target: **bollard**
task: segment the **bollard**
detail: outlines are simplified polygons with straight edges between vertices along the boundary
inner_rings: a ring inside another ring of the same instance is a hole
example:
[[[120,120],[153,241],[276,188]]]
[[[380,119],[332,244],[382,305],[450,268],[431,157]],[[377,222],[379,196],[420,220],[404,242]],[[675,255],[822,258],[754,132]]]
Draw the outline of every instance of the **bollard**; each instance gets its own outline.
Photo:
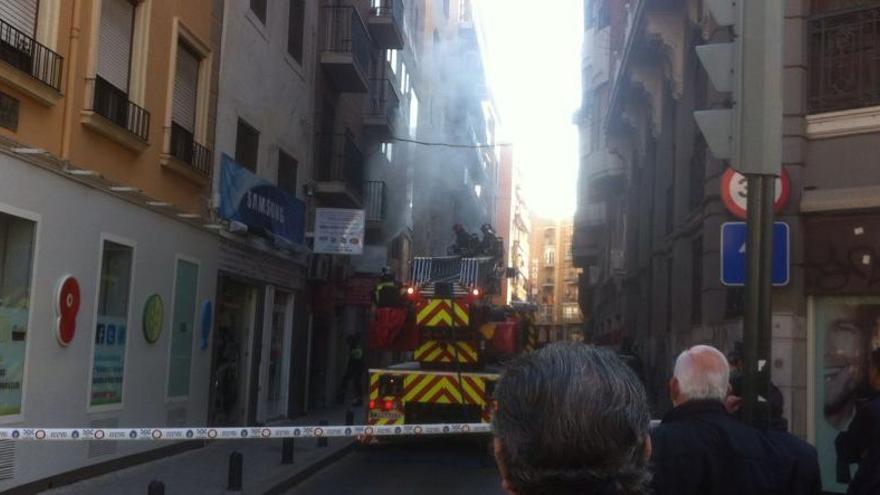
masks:
[[[228,491],[242,491],[243,469],[243,455],[239,452],[231,452],[229,459],[228,486]]]
[[[148,495],[165,495],[165,487],[164,483],[158,480],[152,480],[148,486]]]
[[[350,426],[354,424],[354,414],[352,410],[348,409],[347,411],[346,409],[345,421],[345,425]]]
[[[326,436],[320,436],[322,437],[318,437],[317,443],[317,447],[321,447],[321,448],[329,446],[328,445],[328,440]],[[326,420],[320,420],[319,423],[320,426],[326,426],[330,423]]]
[[[282,464],[293,464],[294,460],[294,438],[282,438]]]

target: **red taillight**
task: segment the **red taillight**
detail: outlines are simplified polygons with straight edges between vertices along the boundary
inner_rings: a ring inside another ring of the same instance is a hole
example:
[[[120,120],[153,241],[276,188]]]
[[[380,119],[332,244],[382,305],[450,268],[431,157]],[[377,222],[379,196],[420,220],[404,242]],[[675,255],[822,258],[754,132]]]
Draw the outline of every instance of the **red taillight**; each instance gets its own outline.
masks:
[[[369,409],[375,409],[376,407],[376,401],[374,400],[370,400],[369,403]]]
[[[476,288],[472,290],[472,294],[474,297],[478,297],[480,296],[480,292],[478,288],[477,290]]]
[[[394,407],[394,402],[389,400],[390,401],[385,401],[384,405],[384,409],[387,411],[389,411],[393,409]]]

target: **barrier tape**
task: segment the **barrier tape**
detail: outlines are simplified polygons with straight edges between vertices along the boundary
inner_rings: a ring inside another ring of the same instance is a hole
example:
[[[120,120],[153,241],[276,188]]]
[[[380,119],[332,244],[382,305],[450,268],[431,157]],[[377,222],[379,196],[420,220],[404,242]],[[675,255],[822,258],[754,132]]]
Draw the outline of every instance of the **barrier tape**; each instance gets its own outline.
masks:
[[[21,428],[8,428],[0,429],[0,440],[21,441],[151,441],[208,440],[239,440],[252,439],[336,437],[446,435],[483,434],[491,432],[491,425],[486,423],[474,424],[441,424],[373,426],[366,425],[348,426],[302,426],[256,427],[194,428]]]

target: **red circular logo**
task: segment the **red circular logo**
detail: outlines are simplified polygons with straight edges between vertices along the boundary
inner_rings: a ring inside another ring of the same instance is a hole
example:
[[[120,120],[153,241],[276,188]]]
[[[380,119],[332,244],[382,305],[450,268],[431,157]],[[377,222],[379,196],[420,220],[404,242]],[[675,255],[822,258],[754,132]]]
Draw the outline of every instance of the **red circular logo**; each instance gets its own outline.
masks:
[[[56,311],[58,315],[56,333],[57,340],[63,346],[69,345],[73,340],[76,330],[76,321],[81,301],[80,287],[77,279],[72,276],[66,276],[61,281],[57,295],[56,306]]]
[[[737,171],[732,168],[728,168],[723,175],[721,181],[721,199],[728,210],[737,217],[743,219],[747,218],[747,207],[748,185],[746,176]],[[789,175],[785,169],[782,169],[781,175],[776,178],[775,185],[774,211],[778,213],[785,207],[789,199],[791,186]]]

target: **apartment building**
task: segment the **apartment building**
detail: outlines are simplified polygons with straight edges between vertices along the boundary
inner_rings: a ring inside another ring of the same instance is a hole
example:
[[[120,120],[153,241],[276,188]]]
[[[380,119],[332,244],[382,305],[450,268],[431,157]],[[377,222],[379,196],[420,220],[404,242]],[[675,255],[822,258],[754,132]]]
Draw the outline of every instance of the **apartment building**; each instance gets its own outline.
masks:
[[[532,302],[537,305],[537,313],[535,319],[535,326],[538,330],[538,341],[544,343],[565,340],[582,341],[584,337],[583,328],[583,319],[579,303],[579,289],[578,284],[580,269],[575,267],[572,254],[573,226],[571,219],[551,219],[538,217],[531,220],[530,253],[530,281]]]
[[[720,200],[721,180],[728,165],[712,156],[694,123],[692,111],[724,105],[726,96],[715,92],[694,55],[694,46],[730,39],[730,31],[716,28],[702,0],[585,1],[584,89],[581,113],[581,169],[574,249],[575,262],[586,270],[581,284],[589,338],[612,345],[632,337],[647,366],[657,370],[647,386],[659,404],[676,354],[689,345],[708,342],[727,352],[742,338],[742,288],[721,284],[721,224],[738,220]],[[853,366],[855,383],[863,380],[864,355],[880,345],[876,327],[877,295],[872,276],[876,259],[871,250],[878,217],[876,155],[880,134],[875,119],[880,103],[874,88],[878,87],[877,28],[880,2],[872,0],[785,0],[783,168],[791,179],[791,197],[775,216],[790,227],[790,281],[773,290],[773,382],[783,390],[790,427],[818,446],[826,490],[841,492],[847,487],[836,480],[833,440],[852,415],[853,390],[836,386],[842,367]]]
[[[523,188],[524,181],[521,169],[514,164],[514,149],[510,146],[503,146],[501,150],[501,158],[498,176],[496,210],[496,232],[504,240],[506,266],[513,271],[502,284],[502,290],[497,302],[502,305],[507,305],[513,302],[530,302],[529,286],[530,282],[530,246],[531,218],[527,205]]]
[[[209,350],[218,257],[216,228],[209,216],[220,33],[223,13],[209,0],[181,2],[110,0],[8,0],[0,3],[0,414],[3,426],[59,426],[186,425],[205,424],[208,412],[211,356]],[[152,448],[136,443],[73,443],[54,445],[49,459],[43,445],[5,442],[0,448],[0,491]]]

